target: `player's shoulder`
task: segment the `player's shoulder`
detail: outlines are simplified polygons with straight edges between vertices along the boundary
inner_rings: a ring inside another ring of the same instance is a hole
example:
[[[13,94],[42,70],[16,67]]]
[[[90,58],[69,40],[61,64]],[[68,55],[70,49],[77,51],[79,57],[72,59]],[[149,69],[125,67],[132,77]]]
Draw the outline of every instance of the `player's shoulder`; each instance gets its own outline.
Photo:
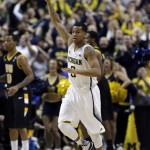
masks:
[[[68,48],[76,47],[75,46],[75,44],[73,42],[69,44]]]
[[[91,45],[86,43],[86,45],[85,43],[83,47],[86,48],[94,49],[92,45],[91,47]]]
[[[89,44],[85,44],[83,47],[84,51],[87,52],[95,52],[94,48],[90,45]]]
[[[87,44],[84,46],[84,53],[85,57],[96,55],[96,53],[94,49],[91,45]]]
[[[19,52],[18,51],[17,61],[26,61],[27,60],[26,56]]]

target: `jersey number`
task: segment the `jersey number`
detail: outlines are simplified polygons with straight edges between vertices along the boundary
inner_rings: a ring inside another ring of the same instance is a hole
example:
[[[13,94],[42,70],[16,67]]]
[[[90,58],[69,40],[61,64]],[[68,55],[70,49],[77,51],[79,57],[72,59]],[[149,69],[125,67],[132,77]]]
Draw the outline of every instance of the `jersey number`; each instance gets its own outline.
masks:
[[[76,74],[71,74],[71,77],[76,77]],[[75,69],[75,66],[71,66],[71,69]]]
[[[13,65],[9,64],[7,64],[6,63],[5,68],[7,75],[7,80],[8,84],[11,84],[12,82],[12,77],[11,73],[13,72]]]
[[[11,74],[7,74],[7,80],[8,84],[11,84],[12,82],[12,75]]]

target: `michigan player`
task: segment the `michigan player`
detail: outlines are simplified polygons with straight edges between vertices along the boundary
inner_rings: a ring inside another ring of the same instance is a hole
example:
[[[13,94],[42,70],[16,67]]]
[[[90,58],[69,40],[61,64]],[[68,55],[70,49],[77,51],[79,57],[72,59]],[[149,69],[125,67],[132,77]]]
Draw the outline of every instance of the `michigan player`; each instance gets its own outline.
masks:
[[[100,133],[106,132],[101,122],[101,113],[100,92],[97,83],[98,83],[97,78],[101,78],[101,69],[98,61],[93,47],[85,43],[85,37],[87,33],[87,26],[84,24],[75,24],[72,30],[72,34],[69,34],[61,23],[61,21],[59,17],[55,11],[52,5],[50,0],[46,0],[49,9],[49,13],[51,20],[61,37],[67,42],[68,46],[68,68],[64,68],[63,71],[68,72],[71,84],[64,99],[63,99],[60,111],[58,123],[59,128],[63,134],[67,136],[74,141],[79,145],[81,145],[83,149],[92,149],[93,143],[97,150],[102,150],[102,138]],[[81,139],[78,134],[75,128],[78,126],[80,120],[83,123],[87,130],[93,142],[89,142]]]
[[[109,85],[107,80],[104,75],[103,77],[99,80],[98,85],[100,89],[101,99],[101,108],[102,118],[103,124],[106,130],[106,132],[104,134],[104,138],[106,142],[107,146],[107,150],[113,150],[113,142],[111,132],[112,123],[113,119],[113,110],[112,106],[110,90]],[[99,60],[101,67],[102,68],[104,69],[103,65],[103,61],[105,57],[102,52],[101,52],[97,43],[98,43],[98,34],[94,31],[88,31],[86,39],[86,42],[93,46],[96,52],[98,60]],[[87,138],[87,134],[84,132],[83,132],[83,136],[86,136]],[[87,130],[82,129],[83,131],[86,131]],[[104,70],[103,73],[104,74]]]
[[[26,59],[21,53],[16,50],[16,40],[14,36],[10,35],[6,36],[6,37],[4,45],[8,53],[7,54],[4,58],[5,66],[5,70],[6,74],[0,76],[0,82],[6,82],[7,84],[7,90],[8,100],[6,105],[5,124],[9,129],[9,134],[11,142],[11,146],[12,150],[17,150],[18,148],[18,136],[20,133],[20,135],[22,142],[22,149],[25,150],[29,150],[28,138],[27,131],[26,127],[27,127],[29,120],[30,98],[29,92],[28,85],[34,78],[31,68],[30,68]]]

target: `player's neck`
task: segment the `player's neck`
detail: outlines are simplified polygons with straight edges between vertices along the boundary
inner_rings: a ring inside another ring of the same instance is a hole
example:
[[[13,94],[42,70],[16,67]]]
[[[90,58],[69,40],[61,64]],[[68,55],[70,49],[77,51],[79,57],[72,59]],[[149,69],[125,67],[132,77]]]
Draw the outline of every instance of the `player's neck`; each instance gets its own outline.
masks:
[[[75,44],[75,50],[76,50],[84,46],[85,45],[84,41],[80,41],[82,42]]]
[[[92,41],[89,43],[92,47],[98,47],[96,43]]]
[[[12,49],[14,50],[8,51],[8,54],[6,55],[10,56],[14,55],[17,51],[15,50],[17,49]]]

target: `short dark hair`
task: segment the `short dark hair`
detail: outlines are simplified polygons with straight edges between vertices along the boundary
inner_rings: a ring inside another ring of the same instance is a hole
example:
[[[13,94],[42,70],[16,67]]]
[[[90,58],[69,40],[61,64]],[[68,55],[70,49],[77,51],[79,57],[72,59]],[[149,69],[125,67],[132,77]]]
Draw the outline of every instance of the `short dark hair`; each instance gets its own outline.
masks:
[[[14,33],[10,36],[12,36],[13,40],[17,42],[18,40],[18,34],[14,34]]]
[[[83,23],[77,22],[73,25],[76,26],[81,27],[84,32],[87,32],[88,30],[87,25]]]
[[[98,36],[97,32],[93,31],[88,31],[87,33],[89,34],[90,38],[94,38],[95,42],[98,43]]]
[[[18,35],[14,34],[7,34],[7,36],[11,36],[14,42],[15,40],[17,42],[18,39]]]

